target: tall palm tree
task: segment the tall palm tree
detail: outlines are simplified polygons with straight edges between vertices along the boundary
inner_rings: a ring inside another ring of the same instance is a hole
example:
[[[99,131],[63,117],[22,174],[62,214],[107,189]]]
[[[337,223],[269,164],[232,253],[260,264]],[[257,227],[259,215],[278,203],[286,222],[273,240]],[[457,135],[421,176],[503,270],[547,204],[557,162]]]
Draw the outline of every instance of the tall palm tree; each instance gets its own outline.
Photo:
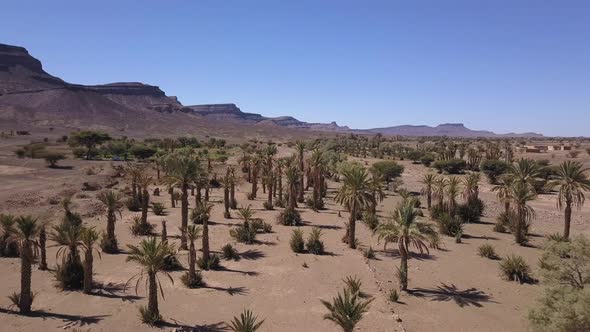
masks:
[[[305,202],[304,201],[304,174],[305,170],[304,165],[304,154],[306,146],[305,142],[303,141],[297,141],[296,144],[296,148],[298,156],[298,160],[299,174],[300,177],[299,182],[298,201],[301,203]]]
[[[238,183],[238,179],[236,176],[235,172],[235,168],[232,166],[229,167],[230,171],[230,175],[229,179],[230,187],[230,208],[235,210],[236,208],[237,210],[237,201],[235,197],[235,187]]]
[[[19,249],[21,262],[21,288],[18,303],[19,310],[21,314],[27,314],[31,312],[32,296],[31,286],[32,272],[32,266],[34,259],[34,249],[37,245],[35,238],[36,238],[41,230],[40,223],[34,218],[30,216],[23,216],[16,218],[14,229],[10,236],[9,241],[13,243],[16,243]]]
[[[525,244],[526,240],[528,225],[535,217],[535,212],[533,208],[528,205],[528,202],[534,200],[536,196],[535,190],[525,182],[517,182],[519,181],[513,183],[511,189],[510,196],[514,205],[512,208],[512,217],[514,224],[514,231],[515,241],[519,244]]]
[[[282,202],[283,200],[283,184],[282,180],[283,174],[283,170],[285,167],[285,160],[286,159],[282,158],[277,161],[276,167],[277,175],[276,173],[278,200]]]
[[[189,249],[189,260],[188,258],[189,267],[187,285],[193,285],[197,282],[196,265],[196,251],[195,243],[201,236],[201,227],[197,225],[189,225],[187,229],[187,236],[190,244]]]
[[[98,194],[97,197],[104,205],[107,211],[107,224],[105,238],[104,243],[106,244],[102,246],[103,251],[107,253],[116,253],[118,250],[118,245],[115,233],[115,225],[118,213],[121,218],[122,216],[122,210],[123,206],[121,193],[110,190],[106,190],[108,191],[103,191]]]
[[[349,244],[349,248],[356,249],[355,226],[359,211],[362,211],[372,204],[373,198],[371,188],[371,182],[368,173],[364,167],[357,165],[346,168],[343,172],[343,183],[335,197],[335,200],[340,204],[344,205],[349,208],[350,215],[347,233],[348,239],[345,235],[345,241]]]
[[[436,175],[432,173],[429,173],[424,175],[421,181],[421,182],[424,186],[421,191],[423,195],[426,195],[427,201],[427,208],[430,210],[432,206],[432,199],[434,187],[436,184],[438,179],[437,175]]]
[[[512,190],[512,186],[511,177],[503,176],[498,180],[497,185],[493,186],[491,190],[496,193],[496,196],[499,201],[504,204],[504,211],[507,215],[510,211],[511,199],[510,195]]]
[[[150,197],[148,189],[153,178],[144,173],[139,177],[138,182],[139,187],[141,190],[141,220],[142,224],[147,224],[147,217],[148,213],[149,201]]]
[[[323,206],[322,197],[322,192],[324,181],[324,176],[326,169],[327,165],[327,161],[322,150],[317,149],[313,151],[313,152],[309,160],[311,172],[310,173],[311,177],[313,180],[313,202],[315,208],[319,208]]]
[[[384,181],[382,176],[375,172],[371,172],[370,187],[371,193],[373,200],[369,203],[370,213],[376,216],[377,210],[377,204],[383,201],[385,197],[384,185]]]
[[[95,243],[99,240],[99,235],[97,231],[93,228],[89,228],[83,230],[81,237],[81,246],[83,251],[85,255],[84,262],[84,274],[83,293],[90,294],[92,290],[93,278],[93,263],[94,259],[93,255],[93,251],[96,251],[100,258],[100,252],[95,247]]]
[[[179,187],[182,193],[181,200],[181,243],[180,250],[188,250],[186,232],[188,224],[188,190],[191,183],[198,179],[203,172],[198,158],[190,151],[177,150],[175,153],[168,155],[164,162],[164,168],[167,173],[164,181],[172,187]]]
[[[224,209],[224,216],[225,218],[229,218],[231,217],[230,210],[231,205],[230,192],[231,183],[232,181],[231,176],[231,172],[230,168],[227,168],[225,177],[223,179],[224,199],[223,197]]]
[[[250,157],[250,168],[252,173],[251,180],[252,187],[251,188],[251,198],[253,199],[257,197],[258,183],[258,177],[262,160],[260,155],[259,154],[255,154]]]
[[[453,176],[448,178],[446,190],[447,203],[448,203],[449,210],[453,215],[457,204],[456,200],[460,192],[460,180],[456,177]]]
[[[141,267],[141,271],[130,279],[128,283],[136,278],[136,283],[135,287],[136,293],[140,282],[145,278],[146,286],[148,293],[148,305],[145,311],[148,316],[152,317],[153,322],[161,321],[161,316],[159,312],[158,299],[158,287],[160,290],[162,297],[165,297],[158,277],[158,273],[162,273],[168,277],[173,284],[174,282],[171,276],[164,270],[166,263],[166,258],[175,253],[174,246],[165,242],[160,242],[154,237],[141,240],[139,246],[128,245],[129,251],[129,255],[125,261],[138,263]]]
[[[520,183],[525,184],[534,191],[535,185],[539,180],[540,172],[541,170],[539,165],[535,160],[522,158],[517,161],[518,162],[512,164],[509,171],[506,175],[513,184],[517,184]]]
[[[565,239],[569,239],[572,210],[572,205],[580,209],[583,205],[585,201],[585,196],[584,191],[590,191],[590,180],[587,175],[588,168],[583,168],[583,166],[580,162],[574,161],[564,161],[559,167],[555,179],[548,182],[547,186],[550,188],[559,188],[559,192],[557,198],[557,205],[558,209],[562,209],[565,205],[565,210],[564,231],[563,235]]]
[[[294,210],[297,206],[297,194],[300,189],[300,184],[299,186],[300,178],[300,172],[296,167],[292,166],[287,168],[286,174],[286,178],[287,182],[289,195],[288,208]]]
[[[433,195],[437,200],[437,204],[440,208],[444,205],[444,201],[447,184],[447,179],[441,176],[437,178],[434,184],[434,188]]]
[[[203,218],[202,237],[202,250],[203,260],[205,261],[209,261],[210,257],[209,233],[208,222],[209,218],[207,217],[208,218]],[[209,216],[214,205],[209,203],[204,202],[202,208],[205,214],[206,213],[208,217]]]
[[[421,253],[429,252],[426,242],[429,238],[430,233],[423,231],[426,229],[421,223],[417,222],[418,212],[414,207],[414,203],[410,200],[396,208],[390,221],[381,224],[377,227],[376,232],[379,241],[384,240],[384,247],[389,243],[394,242],[398,243],[398,248],[401,260],[398,276],[400,281],[401,290],[407,290],[408,282],[408,260],[410,252],[410,246],[412,246]]]
[[[46,244],[47,240],[47,231],[46,233],[47,224],[43,222],[38,226],[40,227],[38,245],[40,253],[39,270],[43,270],[43,271],[48,269],[47,260],[46,250],[47,246]]]

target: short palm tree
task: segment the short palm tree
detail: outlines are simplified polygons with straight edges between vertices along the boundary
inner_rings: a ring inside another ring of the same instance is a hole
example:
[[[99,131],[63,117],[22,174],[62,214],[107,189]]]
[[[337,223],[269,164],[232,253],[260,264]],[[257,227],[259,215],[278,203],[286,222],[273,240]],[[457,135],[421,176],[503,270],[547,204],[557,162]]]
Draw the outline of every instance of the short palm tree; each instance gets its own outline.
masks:
[[[93,263],[94,259],[93,255],[93,251],[96,251],[100,257],[100,253],[95,246],[95,245],[99,238],[98,232],[93,228],[87,228],[82,231],[81,240],[81,247],[84,253],[84,260],[83,264],[84,270],[84,275],[83,290],[85,294],[90,294],[92,290],[93,280]]]
[[[187,228],[187,235],[189,242],[189,254],[188,261],[189,269],[188,273],[186,277],[187,279],[186,283],[192,287],[197,283],[196,264],[196,249],[195,242],[201,237],[202,231],[201,227],[197,225],[189,225]]]
[[[447,179],[441,176],[436,179],[434,184],[434,188],[433,195],[437,200],[437,204],[439,207],[443,207],[444,203],[445,194],[447,185]]]
[[[30,216],[22,216],[15,219],[14,229],[9,238],[8,241],[12,243],[16,243],[19,249],[21,262],[21,288],[17,303],[21,314],[27,314],[31,312],[32,297],[33,297],[31,289],[32,269],[32,265],[34,261],[34,249],[37,245],[36,238],[41,230],[40,223],[34,218]]]
[[[1,233],[0,238],[0,256],[11,256],[18,257],[18,247],[15,243],[11,243],[8,241],[14,231],[15,226],[17,218],[12,215],[8,214],[0,214],[0,229]]]
[[[164,242],[160,242],[155,236],[142,240],[138,246],[128,245],[129,251],[129,255],[126,262],[133,262],[138,263],[141,267],[141,271],[130,279],[128,283],[135,279],[136,281],[135,287],[136,293],[140,282],[145,279],[145,284],[148,291],[148,306],[140,309],[145,322],[153,324],[161,320],[158,303],[158,288],[163,298],[164,294],[158,277],[158,273],[162,273],[168,277],[173,284],[174,282],[170,274],[164,271],[166,263],[166,258],[175,253],[174,246]]]
[[[427,200],[427,208],[430,210],[432,206],[432,199],[434,187],[438,179],[437,175],[436,175],[432,173],[429,173],[424,175],[421,181],[424,187],[422,189],[422,194],[426,196]]]
[[[258,321],[258,317],[254,315],[252,311],[248,310],[244,310],[239,317],[234,317],[232,321],[228,324],[227,324],[230,329],[235,332],[253,332],[257,331],[264,322],[264,320]]]
[[[83,245],[82,241],[82,236],[85,228],[80,224],[63,222],[60,224],[52,227],[52,230],[49,234],[49,239],[56,243],[51,247],[58,247],[57,256],[62,256],[62,264],[57,267],[56,277],[62,288],[75,289],[83,289],[84,271],[79,252],[79,247]]]
[[[479,198],[479,184],[481,177],[479,173],[471,173],[464,177],[462,182],[464,187],[462,196],[465,201],[470,202]]]
[[[188,224],[188,191],[190,184],[199,179],[203,172],[199,159],[191,151],[183,150],[177,150],[177,151],[167,156],[164,161],[163,165],[166,172],[165,182],[171,187],[179,187],[182,193],[181,200],[181,243],[180,250],[188,250],[186,232]]]
[[[335,197],[335,200],[340,204],[347,206],[349,209],[350,214],[347,232],[347,238],[345,235],[345,240],[352,249],[356,248],[355,229],[355,225],[358,214],[372,204],[374,201],[371,188],[371,181],[365,168],[359,165],[352,166],[343,170],[343,182],[341,187]]]
[[[511,215],[512,221],[514,224],[514,232],[515,240],[517,243],[522,245],[526,243],[527,230],[530,223],[535,217],[535,211],[528,203],[536,198],[536,194],[533,188],[525,182],[514,182],[512,186],[510,194],[513,204]]]
[[[421,253],[429,252],[428,247],[426,243],[429,239],[431,233],[423,231],[427,229],[420,223],[416,221],[419,213],[414,207],[415,203],[410,200],[397,207],[393,213],[391,220],[385,223],[380,224],[376,229],[376,233],[379,241],[384,240],[384,247],[389,243],[395,242],[398,243],[398,248],[401,260],[398,276],[400,281],[401,290],[407,290],[408,282],[408,261],[411,245]]]
[[[565,239],[569,239],[572,210],[572,206],[579,208],[581,208],[585,201],[585,196],[584,191],[590,191],[590,180],[587,175],[588,168],[584,168],[580,162],[574,161],[565,161],[559,166],[555,179],[549,181],[547,186],[550,188],[559,188],[559,192],[557,198],[557,208],[562,209],[565,205],[565,210],[564,231],[563,236]]]
[[[102,247],[103,251],[107,253],[116,253],[118,250],[118,244],[115,233],[115,225],[117,217],[117,213],[121,218],[123,205],[121,193],[111,190],[99,192],[97,197],[106,208],[107,212],[107,225]]]
[[[290,166],[292,167],[287,168],[286,177],[288,188],[289,197],[288,198],[288,209],[294,210],[297,206],[297,193],[300,188],[299,184],[300,178],[300,172],[294,166]]]
[[[304,156],[306,145],[304,141],[297,141],[295,146],[297,151],[297,159],[299,175],[299,181],[298,196],[297,200],[301,203],[304,202],[304,188],[305,190],[304,179],[305,168],[304,161]]]
[[[516,183],[524,184],[534,191],[535,186],[539,179],[540,172],[541,170],[539,165],[535,160],[522,158],[516,162],[511,165],[509,171],[506,175],[511,183],[515,184]]]
[[[461,190],[460,185],[460,180],[456,177],[453,176],[448,178],[446,190],[446,195],[448,207],[451,214],[453,214],[457,205],[457,197],[459,194]]]
[[[510,195],[512,190],[512,183],[510,177],[505,176],[500,178],[497,185],[493,186],[491,190],[496,193],[496,196],[499,201],[504,204],[504,209],[506,214],[510,212],[511,199]]]
[[[325,307],[329,310],[328,314],[324,315],[324,319],[329,320],[340,326],[343,332],[353,332],[355,327],[362,318],[364,313],[368,312],[369,306],[373,299],[362,301],[360,292],[354,292],[348,288],[344,288],[341,295],[339,292],[336,297],[332,299],[332,303],[324,300],[320,300]]]

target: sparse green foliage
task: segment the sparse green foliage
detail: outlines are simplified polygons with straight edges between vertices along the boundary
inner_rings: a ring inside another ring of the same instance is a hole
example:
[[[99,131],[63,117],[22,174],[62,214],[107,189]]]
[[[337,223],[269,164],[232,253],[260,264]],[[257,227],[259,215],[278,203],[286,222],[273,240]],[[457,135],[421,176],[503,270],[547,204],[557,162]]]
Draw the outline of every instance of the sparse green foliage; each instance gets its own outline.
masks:
[[[304,251],[304,247],[305,243],[303,236],[303,232],[301,229],[297,228],[292,230],[290,241],[290,246],[293,252],[297,253],[301,253]]]
[[[259,321],[258,316],[255,316],[252,311],[248,310],[244,310],[239,317],[234,317],[231,322],[227,324],[230,329],[235,332],[253,332],[257,331],[264,322],[264,320]]]
[[[227,260],[235,260],[239,259],[239,255],[237,251],[232,245],[228,243],[222,247],[222,257]]]
[[[362,317],[368,310],[372,299],[364,301],[361,298],[358,293],[351,292],[348,288],[344,288],[341,293],[338,293],[331,303],[321,299],[322,304],[329,310],[329,313],[324,316],[324,319],[332,321],[340,327],[343,332],[353,332],[355,327],[362,318]]]
[[[520,284],[532,281],[532,278],[530,274],[530,267],[521,256],[514,255],[510,255],[502,259],[502,260],[499,264],[502,275],[509,281],[518,281]]]
[[[478,255],[489,259],[497,259],[498,256],[497,255],[493,246],[489,244],[484,244],[478,247]]]

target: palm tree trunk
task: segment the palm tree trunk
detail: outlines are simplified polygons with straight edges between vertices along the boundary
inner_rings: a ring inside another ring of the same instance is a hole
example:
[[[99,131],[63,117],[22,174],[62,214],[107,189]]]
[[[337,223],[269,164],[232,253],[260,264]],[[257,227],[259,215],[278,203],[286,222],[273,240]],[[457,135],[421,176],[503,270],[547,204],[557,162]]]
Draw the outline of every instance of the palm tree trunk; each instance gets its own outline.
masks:
[[[282,174],[279,173],[278,182],[278,195],[279,201],[282,201],[283,199],[283,191],[282,178]]]
[[[210,188],[208,183],[205,188],[205,193],[204,198],[205,202],[209,202]]]
[[[510,201],[506,200],[504,204],[504,208],[507,216],[510,211]]]
[[[571,202],[567,201],[569,202],[566,202],[565,213],[564,228],[564,232],[563,237],[567,240],[569,239],[570,231],[571,219],[572,213]]]
[[[109,209],[107,215],[107,238],[110,244],[111,243],[116,243],[115,229],[115,225],[116,217],[115,212],[111,209]]]
[[[161,240],[163,243],[167,243],[167,233],[166,220],[162,220],[161,223],[162,227],[161,236]]]
[[[171,207],[174,208],[175,208],[174,190],[173,188],[169,188],[168,192],[170,195],[171,203]]]
[[[269,206],[272,206],[273,204],[273,194],[272,185],[269,184],[268,187],[268,202]],[[272,183],[274,179],[272,177],[270,182]]]
[[[195,207],[200,205],[201,203],[202,196],[201,194],[201,190],[202,188],[198,185],[196,189],[197,189],[197,191],[195,197]]]
[[[204,261],[208,262],[210,258],[209,237],[208,234],[208,218],[204,218],[203,221],[202,241],[202,245],[203,259]]]
[[[190,245],[189,256],[189,284],[191,284],[195,281],[196,277],[196,270],[195,266],[196,262],[196,249],[193,241]]]
[[[159,316],[158,299],[158,290],[156,276],[155,272],[149,272],[148,275],[149,288],[148,291],[148,309],[149,313],[153,316]]]
[[[84,275],[83,292],[86,294],[90,294],[92,290],[93,276],[93,261],[92,248],[87,248],[86,253],[85,251],[84,271]]]
[[[427,206],[428,210],[431,210],[432,202],[432,193],[433,192],[429,191],[427,193]]]
[[[355,237],[355,226],[357,213],[356,204],[353,203],[351,208],[351,212],[349,220],[349,234],[348,242],[349,246],[352,250],[356,248]]]
[[[141,220],[143,224],[147,224],[148,205],[149,203],[149,193],[147,189],[147,187],[144,187],[142,191],[142,205]]]
[[[46,254],[46,244],[47,236],[46,232],[45,227],[43,227],[40,232],[39,236],[40,258],[39,270],[47,270],[48,266],[47,267]]]
[[[407,251],[403,250],[400,250],[400,254],[401,258],[399,276],[400,286],[401,290],[406,291],[408,286],[408,258]]]
[[[257,177],[258,173],[256,169],[254,169],[252,173],[252,185],[251,194],[252,198],[256,198],[257,192]]]
[[[31,306],[32,302],[31,293],[32,265],[32,254],[31,245],[29,241],[25,240],[20,252],[21,260],[21,289],[19,301],[19,310],[21,314],[27,314],[31,312]]]
[[[188,223],[188,184],[183,182],[182,186],[181,209],[181,243],[180,250],[188,250],[187,243],[187,239],[186,235]]]
[[[228,215],[230,214],[229,209],[231,204],[229,194],[229,188],[226,186],[224,186],[224,206],[225,214]]]

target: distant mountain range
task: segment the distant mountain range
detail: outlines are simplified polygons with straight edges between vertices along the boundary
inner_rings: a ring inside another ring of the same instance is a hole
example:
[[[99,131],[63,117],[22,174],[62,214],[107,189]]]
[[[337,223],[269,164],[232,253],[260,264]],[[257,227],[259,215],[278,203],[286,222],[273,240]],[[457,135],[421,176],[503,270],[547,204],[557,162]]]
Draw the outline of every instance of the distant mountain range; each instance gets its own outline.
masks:
[[[0,126],[60,126],[74,128],[92,128],[148,135],[193,133],[197,132],[220,135],[232,135],[246,131],[253,135],[263,135],[273,131],[279,134],[286,134],[285,129],[295,132],[314,131],[326,132],[418,136],[493,137],[507,136],[538,137],[543,135],[532,133],[499,135],[489,131],[477,131],[466,128],[463,124],[443,124],[435,127],[423,126],[400,126],[362,130],[357,130],[335,123],[308,123],[290,116],[276,117],[266,117],[259,114],[242,112],[235,104],[183,105],[174,97],[168,96],[156,86],[133,82],[123,82],[100,85],[83,85],[69,83],[44,71],[41,62],[30,55],[26,49],[22,47],[0,44]]]

